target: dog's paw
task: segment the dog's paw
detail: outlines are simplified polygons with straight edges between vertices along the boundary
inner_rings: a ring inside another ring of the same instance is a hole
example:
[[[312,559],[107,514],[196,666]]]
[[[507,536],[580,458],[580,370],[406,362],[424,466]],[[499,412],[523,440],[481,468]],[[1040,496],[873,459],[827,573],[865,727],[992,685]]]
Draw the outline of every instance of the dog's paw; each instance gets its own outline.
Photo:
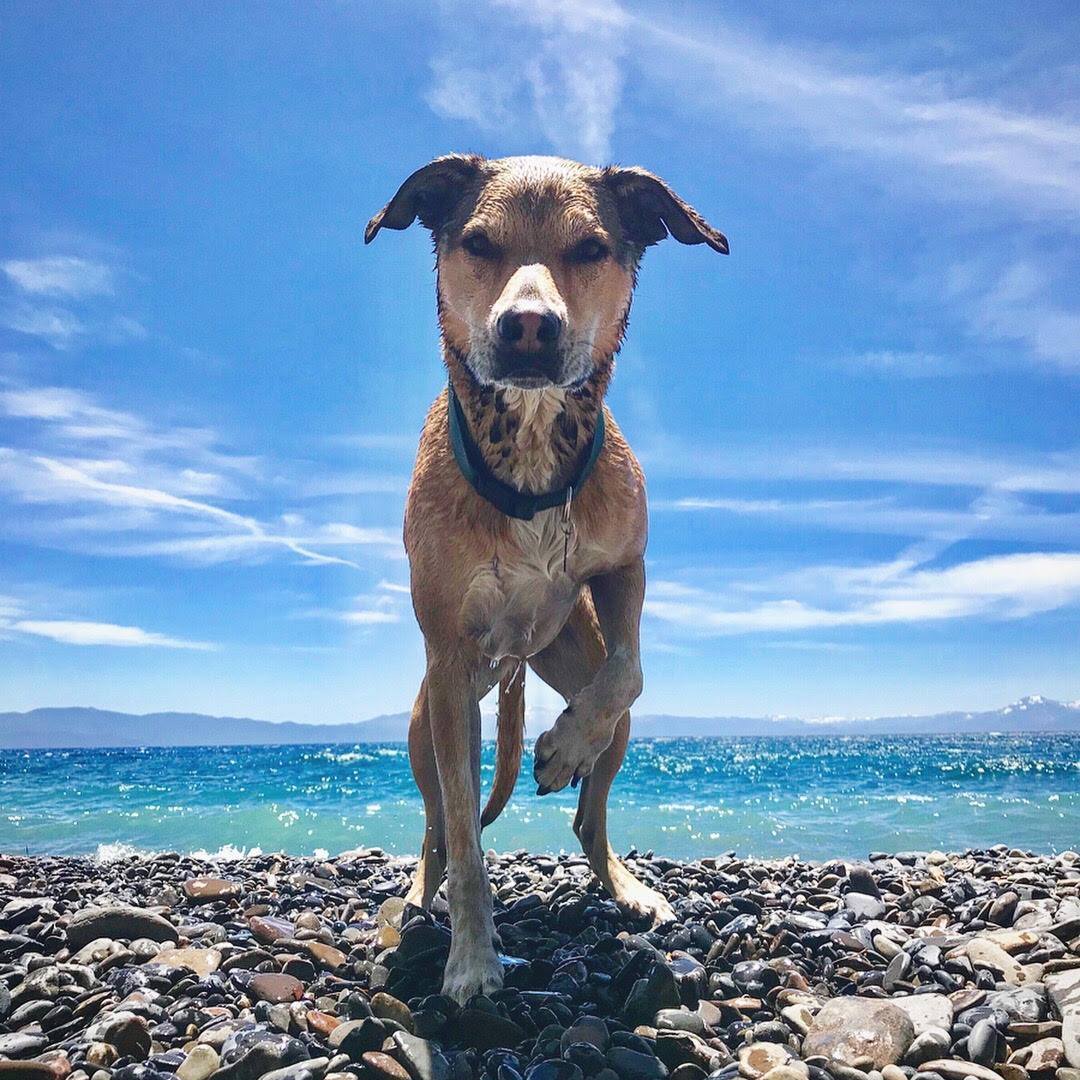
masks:
[[[468,1000],[477,994],[488,995],[503,986],[503,973],[502,966],[493,948],[480,948],[473,946],[456,947],[456,942],[451,948],[443,979],[442,992],[460,1005],[465,1005]]]
[[[620,864],[608,887],[619,908],[626,914],[638,918],[648,918],[653,928],[676,920],[676,915],[671,905],[662,895],[639,880],[628,870]]]
[[[582,723],[568,711],[560,716],[553,727],[539,736],[535,745],[534,756],[534,776],[538,785],[537,794],[543,795],[560,790],[571,782],[575,783],[591,773],[597,759],[611,740],[609,731],[607,741],[603,742],[588,736],[589,725]]]

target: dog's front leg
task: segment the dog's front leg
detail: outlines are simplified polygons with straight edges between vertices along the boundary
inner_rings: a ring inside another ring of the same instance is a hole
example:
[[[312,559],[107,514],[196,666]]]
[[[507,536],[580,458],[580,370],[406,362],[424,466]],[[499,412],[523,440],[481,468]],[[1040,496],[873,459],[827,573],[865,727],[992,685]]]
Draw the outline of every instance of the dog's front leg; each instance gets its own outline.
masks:
[[[502,970],[494,945],[495,934],[492,916],[492,898],[480,842],[479,767],[480,717],[475,688],[476,665],[459,655],[432,659],[430,654],[426,681],[432,738],[442,798],[447,860],[447,893],[451,920],[452,942],[444,977],[443,992],[462,1004],[475,994],[488,994],[502,985]]]
[[[640,659],[639,628],[645,581],[643,560],[639,559],[629,565],[592,579],[590,585],[594,605],[607,654],[592,680],[572,698],[551,729],[540,736],[536,743],[534,773],[540,795],[559,789],[590,774],[597,759],[611,743],[617,722],[639,695],[642,687]]]

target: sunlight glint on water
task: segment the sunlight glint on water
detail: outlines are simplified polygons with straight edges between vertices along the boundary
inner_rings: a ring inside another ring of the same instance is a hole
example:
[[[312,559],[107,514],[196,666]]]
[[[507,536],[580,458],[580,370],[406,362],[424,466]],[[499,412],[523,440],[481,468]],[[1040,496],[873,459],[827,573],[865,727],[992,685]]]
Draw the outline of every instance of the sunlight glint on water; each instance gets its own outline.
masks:
[[[872,850],[958,849],[1002,843],[1043,852],[1080,845],[1080,735],[939,738],[650,740],[632,742],[609,805],[611,834],[617,850],[650,848],[673,857],[698,857],[733,848],[744,854],[773,857],[797,853],[807,858],[862,857]],[[400,854],[416,854],[424,818],[403,745],[391,745],[192,748],[0,752],[0,850],[37,853],[122,853],[137,850],[199,851],[229,855],[256,848],[306,854],[375,845]],[[484,833],[485,846],[551,851],[575,849],[570,827],[577,793],[536,797],[528,752],[515,796],[500,820]],[[483,784],[489,787],[493,776],[493,746],[483,755]]]

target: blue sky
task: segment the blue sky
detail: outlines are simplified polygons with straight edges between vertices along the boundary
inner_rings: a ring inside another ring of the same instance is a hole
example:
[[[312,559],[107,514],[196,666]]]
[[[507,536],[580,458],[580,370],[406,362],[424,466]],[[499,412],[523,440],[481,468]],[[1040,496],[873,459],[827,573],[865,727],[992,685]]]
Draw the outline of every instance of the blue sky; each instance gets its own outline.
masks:
[[[399,537],[403,499],[422,416],[441,383],[428,237],[418,228],[362,247],[362,226],[409,172],[441,152],[544,153],[643,165],[661,174],[732,240],[729,259],[668,242],[648,252],[610,402],[647,469],[652,506],[642,712],[857,715],[999,705],[1027,693],[1080,697],[1080,63],[1080,14],[1073,3],[637,4],[615,0],[217,5],[40,2],[6,4],[0,29],[0,489],[0,710],[78,703],[136,711],[179,709],[295,720],[350,720],[408,707],[423,666]]]

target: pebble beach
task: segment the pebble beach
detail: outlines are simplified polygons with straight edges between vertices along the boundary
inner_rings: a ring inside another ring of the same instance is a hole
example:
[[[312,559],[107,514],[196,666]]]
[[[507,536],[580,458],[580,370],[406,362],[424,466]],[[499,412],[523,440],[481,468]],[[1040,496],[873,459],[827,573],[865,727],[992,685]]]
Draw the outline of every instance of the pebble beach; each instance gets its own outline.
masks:
[[[597,889],[582,858],[512,853],[488,856],[505,972],[505,988],[460,1007],[439,994],[450,926],[441,898],[429,914],[403,904],[413,861],[366,848],[325,859],[269,854],[222,862],[166,853],[107,862],[75,857],[0,856],[0,1079],[15,1080],[667,1080],[1080,1080],[1080,855],[1070,850],[1048,857],[1000,847],[961,853],[908,852],[853,861],[755,860],[725,855],[684,862],[630,852],[629,865],[673,902],[678,921],[652,929],[629,920]]]

